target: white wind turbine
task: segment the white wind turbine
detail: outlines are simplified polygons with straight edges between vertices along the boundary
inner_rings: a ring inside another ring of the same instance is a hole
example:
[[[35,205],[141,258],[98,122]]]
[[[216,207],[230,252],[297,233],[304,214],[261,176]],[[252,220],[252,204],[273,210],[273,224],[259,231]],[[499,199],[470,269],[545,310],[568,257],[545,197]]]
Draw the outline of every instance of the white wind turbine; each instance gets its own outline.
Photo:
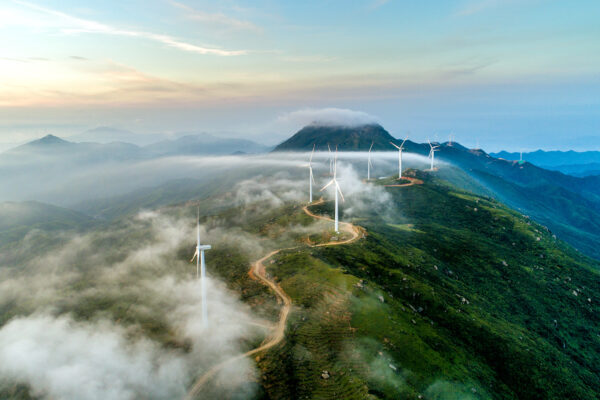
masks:
[[[367,176],[367,180],[370,180],[370,175],[372,166],[371,157],[371,151],[374,144],[374,142],[372,142],[368,154]]]
[[[205,279],[205,264],[204,251],[211,249],[211,245],[201,245],[200,237],[199,214],[199,209],[198,207],[197,224],[197,244],[195,253],[190,262],[193,262],[195,257],[197,262],[197,280],[200,274],[201,294],[201,301],[202,323],[205,328],[207,325],[207,301]]]
[[[433,172],[434,168],[434,163],[435,151],[438,151],[439,146],[437,145],[433,146],[429,140],[428,141],[430,147],[430,151],[429,156],[431,159],[431,169]]]
[[[391,144],[398,149],[398,162],[399,174],[398,172],[399,178],[397,179],[402,179],[402,159],[403,147],[407,139],[407,136],[403,141],[400,146],[398,146],[392,142],[389,143]]]
[[[336,149],[335,156],[333,166],[333,179],[320,190],[322,191],[331,185],[335,185],[335,226],[335,233],[339,233],[338,209],[338,192],[341,197],[342,201],[345,201],[341,190],[336,178],[337,178],[337,146]]]
[[[308,165],[309,171],[309,203],[312,203],[313,199],[313,183],[315,183],[316,184],[314,179],[312,167],[312,160],[314,153],[315,149],[315,145],[313,145],[313,148],[310,157]]]

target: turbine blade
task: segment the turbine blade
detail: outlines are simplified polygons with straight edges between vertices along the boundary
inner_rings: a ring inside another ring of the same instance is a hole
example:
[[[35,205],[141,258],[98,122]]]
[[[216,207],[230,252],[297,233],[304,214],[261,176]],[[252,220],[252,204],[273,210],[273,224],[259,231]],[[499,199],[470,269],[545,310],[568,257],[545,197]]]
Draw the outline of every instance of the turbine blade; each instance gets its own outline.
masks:
[[[373,141],[369,149],[369,153],[370,153],[374,144],[374,143]]]
[[[343,194],[339,185],[337,181],[335,183],[336,185],[336,189],[339,193],[343,202],[345,202],[345,200]]]
[[[389,143],[392,145],[399,150],[400,150],[400,147],[395,144],[392,142]]]
[[[323,187],[320,191],[322,191],[331,185],[335,182],[335,179],[333,179]]]
[[[309,165],[312,161],[312,160],[314,153],[316,144],[313,144],[313,148],[310,156]]]
[[[334,178],[335,178],[337,171],[337,160],[338,146],[336,145],[334,160]]]
[[[408,135],[403,141],[400,147],[403,148],[403,147],[405,143],[408,138]]]

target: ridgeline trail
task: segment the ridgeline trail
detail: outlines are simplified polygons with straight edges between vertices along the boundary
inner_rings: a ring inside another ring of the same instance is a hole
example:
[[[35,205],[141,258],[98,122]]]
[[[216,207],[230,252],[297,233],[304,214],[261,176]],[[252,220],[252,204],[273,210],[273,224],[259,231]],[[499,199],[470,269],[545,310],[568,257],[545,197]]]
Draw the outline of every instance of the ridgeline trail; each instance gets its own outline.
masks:
[[[408,180],[410,181],[409,183],[392,185],[383,185],[386,187],[404,187],[423,184],[423,181],[419,179],[406,176],[401,178],[404,180]]]
[[[263,257],[252,263],[249,272],[250,278],[261,281],[273,291],[277,297],[279,302],[283,304],[279,314],[279,319],[273,331],[260,346],[242,354],[227,359],[214,366],[197,379],[187,394],[186,399],[191,400],[198,396],[200,389],[219,371],[227,365],[237,360],[248,357],[273,347],[281,343],[285,336],[285,330],[288,318],[291,308],[292,300],[278,284],[271,278],[267,276],[264,262],[275,255],[284,250],[289,250],[297,247],[279,249],[272,251]],[[341,241],[335,241],[310,246],[317,247],[330,246],[348,244],[360,239],[363,235],[363,229],[347,222],[340,222],[339,224],[342,230],[350,234],[351,238]],[[318,205],[324,202],[322,198],[317,201],[303,207],[303,211],[308,215],[314,218],[334,222],[331,218],[314,214],[307,208],[311,205]]]

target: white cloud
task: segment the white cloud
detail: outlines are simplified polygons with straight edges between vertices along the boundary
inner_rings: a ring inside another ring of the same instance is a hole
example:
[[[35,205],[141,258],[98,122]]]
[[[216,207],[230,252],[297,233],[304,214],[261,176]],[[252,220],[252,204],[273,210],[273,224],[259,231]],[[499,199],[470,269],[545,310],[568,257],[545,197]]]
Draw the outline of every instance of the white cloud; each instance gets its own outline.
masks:
[[[238,297],[216,278],[207,278],[209,324],[207,328],[202,327],[200,282],[195,279],[174,277],[173,270],[188,269],[192,277],[195,266],[174,257],[183,242],[189,241],[189,248],[193,249],[194,226],[186,219],[174,219],[155,212],[146,212],[116,228],[75,237],[58,248],[34,255],[19,264],[19,268],[0,269],[0,307],[14,307],[15,313],[23,315],[13,319],[0,328],[0,381],[30,385],[34,397],[64,399],[151,399],[182,398],[193,379],[221,361],[245,352],[244,341],[264,337],[266,330],[254,326],[255,318],[248,306],[239,302]],[[130,321],[116,320],[110,309],[94,308],[85,321],[77,321],[67,312],[96,298],[127,304],[128,314],[163,322],[177,342],[190,344],[185,351],[164,346],[164,342],[144,337],[144,328]],[[251,360],[242,359],[219,373],[216,379],[228,382],[228,386],[218,391],[234,391],[255,372]],[[229,232],[219,228],[215,235],[211,229],[206,235],[213,245],[231,240]],[[26,240],[7,257],[11,259],[32,251],[36,240]],[[109,255],[98,250],[95,240],[109,240],[115,243]],[[147,233],[141,241],[127,242],[126,238],[144,229]],[[259,246],[248,237],[242,235],[246,248]],[[91,283],[74,291],[70,289],[75,281]],[[79,260],[86,260],[84,268]],[[260,248],[252,251],[262,254]]]
[[[242,20],[231,17],[220,12],[218,13],[209,13],[200,11],[178,2],[172,2],[173,5],[186,11],[186,18],[206,23],[211,25],[224,27],[230,30],[243,31],[251,31],[259,33],[263,31],[263,29],[249,21]]]
[[[328,125],[332,125],[355,126],[378,122],[378,118],[364,112],[347,109],[333,108],[323,108],[321,109],[307,108],[305,109],[289,112],[279,116],[275,121],[275,125],[281,129],[297,130],[307,125],[313,124]]]
[[[229,50],[200,46],[183,41],[167,35],[143,31],[129,30],[125,30],[94,21],[80,18],[58,11],[20,0],[11,0],[15,3],[44,14],[59,19],[51,22],[31,17],[22,19],[30,26],[41,27],[57,27],[62,33],[86,33],[133,37],[137,37],[153,41],[184,51],[199,54],[206,54],[224,56],[233,56],[247,54],[247,50]]]
[[[162,349],[155,343],[147,339],[128,340],[126,330],[107,321],[88,323],[75,322],[69,316],[55,317],[45,314],[40,314],[27,317],[14,319],[0,329],[0,376],[30,384],[36,397],[48,398],[93,400],[108,398],[118,400],[132,399],[143,393],[145,398],[153,399],[183,397],[187,381],[182,378],[186,369],[182,353]]]

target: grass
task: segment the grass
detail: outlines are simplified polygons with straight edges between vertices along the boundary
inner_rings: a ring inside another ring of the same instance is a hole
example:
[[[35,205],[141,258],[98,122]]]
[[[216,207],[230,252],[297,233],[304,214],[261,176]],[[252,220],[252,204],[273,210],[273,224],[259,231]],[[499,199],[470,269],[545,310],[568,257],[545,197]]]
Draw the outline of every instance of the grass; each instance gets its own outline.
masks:
[[[281,255],[269,268],[295,303],[284,347],[270,352],[259,364],[265,375],[266,392],[272,398],[340,398],[433,399],[563,399],[595,399],[600,391],[599,371],[600,335],[597,304],[586,300],[600,296],[596,262],[581,255],[569,246],[555,239],[550,231],[487,197],[480,197],[424,177],[425,184],[402,189],[390,188],[389,192],[401,209],[387,211],[385,221],[377,215],[362,216],[361,222],[368,232],[366,238],[351,245],[301,249]],[[351,394],[343,392],[341,376],[354,384]],[[314,212],[327,213],[330,204],[311,207]],[[323,370],[334,372],[326,382],[320,375]]]

